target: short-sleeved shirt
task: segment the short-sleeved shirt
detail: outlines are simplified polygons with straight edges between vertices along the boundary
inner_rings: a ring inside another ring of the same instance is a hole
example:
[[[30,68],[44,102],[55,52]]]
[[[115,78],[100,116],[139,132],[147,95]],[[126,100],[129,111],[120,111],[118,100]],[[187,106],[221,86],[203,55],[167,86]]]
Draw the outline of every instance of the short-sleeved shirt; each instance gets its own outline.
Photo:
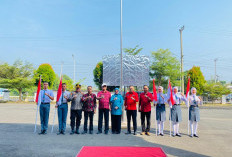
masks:
[[[98,91],[97,97],[102,97],[103,95],[104,98],[99,99],[99,109],[109,109],[110,102],[111,94],[109,91],[105,91],[104,93],[104,91],[100,91],[99,93]]]
[[[70,92],[69,92],[65,90],[64,92],[63,90],[60,98],[61,100],[61,104],[67,104],[68,102],[69,101],[65,98],[63,97],[67,96],[65,97],[70,98]]]
[[[124,106],[125,106],[127,110],[137,110],[137,108],[136,104],[139,100],[138,95],[136,92],[127,92],[125,96],[125,102]],[[135,99],[134,101],[132,98],[132,97]]]
[[[83,110],[86,111],[90,112],[95,110],[96,108],[96,95],[92,93],[91,94],[87,93],[88,94],[84,94],[82,98],[83,104]],[[86,97],[90,97],[89,96],[91,97],[86,100],[85,99]]]
[[[141,93],[140,96],[139,105],[141,108],[141,112],[150,112],[151,110],[151,102],[153,101],[153,97],[151,93],[149,91],[148,93],[144,94],[146,93]],[[147,97],[144,96],[147,95]],[[150,98],[147,98],[148,97]]]
[[[41,99],[41,103],[50,103],[51,102],[50,98],[46,95],[45,94],[46,92],[49,96],[54,97],[53,91],[51,90],[46,89],[48,90],[46,90],[44,89],[40,91]]]

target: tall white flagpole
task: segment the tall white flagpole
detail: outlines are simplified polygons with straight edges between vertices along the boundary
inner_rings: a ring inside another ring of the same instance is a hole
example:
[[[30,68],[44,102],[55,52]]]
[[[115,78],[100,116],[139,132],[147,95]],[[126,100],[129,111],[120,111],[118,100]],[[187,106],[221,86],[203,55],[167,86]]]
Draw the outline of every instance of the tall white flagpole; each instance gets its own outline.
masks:
[[[37,108],[36,115],[35,124],[34,133],[36,133],[37,121],[38,113],[39,105],[37,103]]]
[[[55,107],[55,112],[54,110],[55,114],[54,112],[53,122],[52,129],[51,128],[51,133],[53,133],[54,125],[56,113],[58,109],[58,108]],[[63,63],[62,61],[61,67],[60,80],[62,76]]]
[[[34,133],[36,133],[37,126],[38,112],[40,105],[40,103],[39,105],[37,101],[37,108],[36,113],[35,124]],[[41,81],[41,74],[40,76],[40,83]],[[36,96],[37,98],[37,95]]]
[[[155,113],[156,117],[155,117],[156,129],[156,137],[157,135],[157,120],[156,122],[157,113],[156,115],[157,106],[155,104]]]

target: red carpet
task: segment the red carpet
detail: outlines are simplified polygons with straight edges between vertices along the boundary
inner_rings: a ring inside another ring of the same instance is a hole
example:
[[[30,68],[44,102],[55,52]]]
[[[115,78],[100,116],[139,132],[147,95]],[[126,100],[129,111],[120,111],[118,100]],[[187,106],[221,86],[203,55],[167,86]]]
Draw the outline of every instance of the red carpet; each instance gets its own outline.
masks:
[[[161,148],[157,147],[106,147],[102,146],[96,147],[88,146],[84,146],[79,153],[78,155],[77,153],[77,157],[126,157],[130,156],[135,157],[166,157],[166,155]]]

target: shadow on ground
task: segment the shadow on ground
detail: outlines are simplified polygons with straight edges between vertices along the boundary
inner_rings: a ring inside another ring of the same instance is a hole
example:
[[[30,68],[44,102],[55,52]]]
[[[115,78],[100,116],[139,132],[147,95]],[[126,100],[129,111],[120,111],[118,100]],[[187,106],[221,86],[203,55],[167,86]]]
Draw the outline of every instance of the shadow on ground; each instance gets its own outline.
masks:
[[[49,126],[49,133],[46,135],[33,134],[34,124],[7,124],[3,123],[5,124],[0,124],[0,149],[1,147],[0,156],[3,157],[16,157],[20,156],[27,157],[35,157],[39,156],[48,157],[74,157],[80,150],[84,146],[133,146],[156,147],[161,147],[167,155],[173,156],[186,157],[206,157],[206,155],[199,154],[195,152],[188,151],[155,143],[155,138],[153,143],[145,141],[140,135],[136,136],[132,135],[125,135],[126,130],[122,130],[122,133],[119,135],[115,135],[111,134],[107,135],[102,134],[100,135],[95,134],[91,135],[90,134],[82,135],[69,135],[70,129],[68,126],[66,135],[56,135],[57,126],[55,126],[55,133],[50,134],[51,126]],[[96,133],[96,126],[94,126],[95,131]],[[38,127],[38,132],[41,127]],[[166,133],[170,133],[167,130]]]

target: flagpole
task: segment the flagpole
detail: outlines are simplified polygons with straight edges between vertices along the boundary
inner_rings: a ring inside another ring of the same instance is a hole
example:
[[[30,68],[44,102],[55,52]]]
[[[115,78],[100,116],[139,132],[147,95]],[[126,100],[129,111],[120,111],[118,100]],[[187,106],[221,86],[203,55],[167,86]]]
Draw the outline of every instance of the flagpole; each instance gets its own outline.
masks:
[[[187,101],[188,109],[187,113],[188,115],[188,136],[189,134],[189,128],[190,124],[189,117],[189,98],[188,100],[189,97],[190,96],[186,97]],[[189,83],[190,79],[189,81],[190,77],[189,75],[188,77],[188,81],[189,87],[190,89],[190,85]],[[190,90],[189,92],[188,90],[188,96],[189,94]],[[187,86],[188,88],[188,85]]]
[[[37,122],[38,112],[39,105],[37,103],[37,109],[36,113],[35,124],[34,133],[36,133]]]
[[[169,106],[170,109],[169,114],[169,124],[170,134],[170,138],[171,136],[171,112],[170,103]],[[171,93],[172,91],[173,90],[169,89],[170,91],[169,95],[170,94],[171,97]],[[168,79],[168,89],[169,87],[170,79],[169,81]],[[170,99],[169,104],[171,100],[172,99]],[[171,103],[171,105],[172,105],[172,104]]]
[[[55,109],[54,113],[55,111],[53,119],[53,123],[51,131],[51,133],[53,133],[54,125],[56,113],[58,109],[56,107],[55,105]],[[60,78],[61,80],[62,75],[63,63],[62,61],[61,65],[61,69]]]
[[[38,112],[40,104],[38,106],[38,102],[36,102],[37,104],[36,116],[35,120],[35,124],[34,133],[36,133],[37,126]],[[41,74],[40,76],[40,80],[39,80],[41,83]],[[37,92],[37,94],[38,94],[38,93]],[[36,96],[37,98],[37,95]]]
[[[157,106],[155,104],[155,113],[156,117],[155,117],[156,129],[156,137],[157,135],[157,125],[156,116],[157,118],[156,108]]]

